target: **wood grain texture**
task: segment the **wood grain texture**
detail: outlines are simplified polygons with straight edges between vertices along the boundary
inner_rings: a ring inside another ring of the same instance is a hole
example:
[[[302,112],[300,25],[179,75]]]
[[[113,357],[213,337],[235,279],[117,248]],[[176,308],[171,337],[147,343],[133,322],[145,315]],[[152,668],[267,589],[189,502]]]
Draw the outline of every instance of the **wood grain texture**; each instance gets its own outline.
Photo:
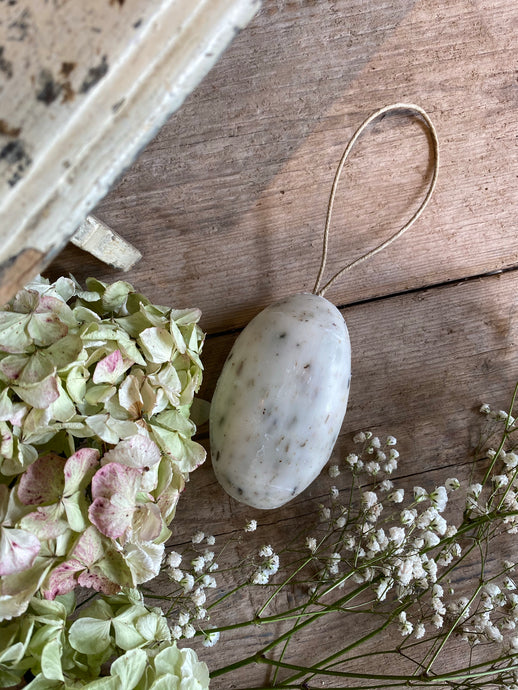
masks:
[[[436,194],[426,214],[405,238],[340,282],[328,295],[335,304],[343,304],[517,265],[518,242],[509,213],[518,201],[516,127],[517,85],[514,61],[518,23],[518,8],[507,0],[487,4],[470,0],[413,2],[401,0],[373,8],[358,0],[280,3],[271,0],[218,64],[211,76],[169,121],[95,213],[139,248],[145,258],[134,273],[135,281],[155,299],[198,304],[204,313],[204,326],[211,330],[240,326],[275,296],[312,288],[320,259],[322,230],[331,181],[342,150],[359,123],[376,107],[403,100],[421,104],[437,125],[442,151],[441,170]],[[424,191],[429,160],[428,143],[418,123],[400,115],[387,118],[364,135],[346,168],[336,204],[331,241],[329,274],[376,243],[407,220]],[[85,260],[79,278],[96,266]],[[70,263],[64,255],[58,265],[64,270]]]
[[[352,437],[359,430],[371,430],[382,438],[388,434],[396,436],[401,457],[394,481],[408,492],[418,485],[430,490],[453,475],[468,482],[472,454],[484,425],[483,417],[478,412],[481,403],[488,401],[497,409],[508,404],[518,373],[516,350],[518,338],[518,302],[515,295],[518,273],[514,272],[375,301],[342,310],[351,335],[353,357],[350,402],[340,437],[330,462],[342,462],[354,448]],[[216,482],[208,461],[192,475],[179,505],[173,528],[172,544],[185,544],[197,528],[216,534],[221,544],[238,536],[247,520],[253,518],[259,522],[258,535],[248,536],[232,546],[227,558],[235,562],[264,543],[284,544],[298,531],[314,523],[319,503],[326,499],[331,481],[325,472],[302,494],[281,509],[274,511],[259,511],[240,504],[226,495]],[[213,650],[200,649],[200,653],[212,669],[252,653],[276,632],[255,628],[251,633],[225,634]],[[292,660],[304,660],[306,654],[318,654],[312,649],[315,636],[325,639],[324,648],[330,651],[357,633],[354,620],[324,619],[294,645]],[[234,335],[209,338],[205,348],[207,375],[202,393],[209,398],[223,358],[230,348]],[[248,687],[253,677],[257,683],[265,682],[265,670],[260,666],[253,671],[249,668],[236,675],[234,684],[226,677],[214,681],[213,688]],[[246,620],[253,610],[247,596],[234,601],[225,615],[234,620]],[[395,648],[401,635],[393,630],[382,637],[386,649]],[[461,571],[468,587],[477,562]],[[344,476],[332,481],[344,491],[348,488],[348,479]],[[231,579],[223,578],[220,592],[224,592]],[[463,510],[457,506],[457,519]],[[448,656],[445,663],[456,660]]]
[[[320,260],[321,238],[330,186],[342,150],[357,126],[374,109],[399,100],[423,105],[436,124],[441,144],[441,167],[437,191],[424,215],[405,237],[339,282],[326,296],[341,308],[352,336],[353,376],[349,407],[333,458],[338,460],[351,450],[352,435],[361,428],[397,436],[401,459],[397,480],[408,490],[416,484],[431,488],[450,476],[467,477],[469,453],[478,440],[481,422],[477,411],[483,401],[504,409],[518,375],[517,324],[518,238],[516,234],[518,86],[515,59],[518,30],[518,6],[510,0],[395,0],[390,3],[366,3],[361,0],[265,0],[260,14],[238,38],[206,80],[161,131],[95,212],[143,253],[143,261],[123,277],[158,303],[201,307],[203,327],[210,332],[204,348],[205,377],[201,395],[209,400],[223,363],[239,330],[265,305],[292,292],[312,289]],[[420,123],[399,113],[378,122],[361,140],[345,170],[335,209],[328,273],[370,248],[402,224],[419,204],[430,176],[429,141]],[[324,474],[305,492],[279,511],[257,512],[230,499],[217,485],[209,460],[193,474],[179,505],[171,544],[185,544],[197,528],[215,534],[219,542],[239,536],[246,519],[257,518],[261,530],[229,548],[228,559],[233,562],[265,543],[280,543],[313,519],[316,505],[328,494],[329,478]],[[252,652],[273,633],[255,626],[243,634],[229,633],[211,650],[200,648],[200,656],[214,669]],[[316,644],[330,652],[355,631],[355,619],[345,624],[324,622],[299,639],[288,657],[312,660]],[[72,247],[55,259],[50,275],[71,271],[80,279],[92,274],[110,281],[122,276]],[[248,687],[268,681],[263,667],[256,667],[213,681],[215,690]],[[230,621],[253,616],[255,602],[245,593],[226,610]],[[401,637],[395,631],[384,638],[380,666],[388,662]],[[476,562],[463,570],[459,587],[476,577]],[[224,594],[232,579],[222,574],[219,591]],[[286,603],[299,601],[297,590],[286,594]],[[207,428],[200,428],[200,438],[208,446]]]

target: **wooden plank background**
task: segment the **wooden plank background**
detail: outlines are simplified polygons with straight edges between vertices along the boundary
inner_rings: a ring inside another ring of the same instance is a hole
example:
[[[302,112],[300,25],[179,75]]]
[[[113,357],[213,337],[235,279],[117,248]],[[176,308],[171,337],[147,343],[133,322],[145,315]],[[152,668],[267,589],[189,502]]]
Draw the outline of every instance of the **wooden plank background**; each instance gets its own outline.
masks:
[[[481,422],[476,412],[483,400],[498,408],[506,405],[518,374],[517,340],[518,72],[516,68],[518,8],[514,0],[400,0],[366,3],[361,0],[265,0],[259,14],[98,207],[94,213],[139,248],[144,258],[125,278],[157,303],[201,307],[206,331],[204,399],[210,399],[215,381],[236,334],[259,310],[276,298],[313,287],[320,259],[322,231],[331,182],[343,148],[358,125],[373,110],[396,101],[414,102],[425,108],[436,124],[441,146],[441,168],[437,190],[425,214],[405,237],[339,281],[326,296],[341,308],[350,330],[353,352],[353,378],[349,408],[333,458],[338,459],[351,450],[351,436],[360,428],[398,437],[401,462],[398,475],[405,486],[430,485],[462,469],[478,437]],[[422,199],[430,174],[429,142],[419,121],[397,113],[374,125],[360,141],[345,169],[335,208],[327,274],[366,251],[403,224]],[[328,491],[325,476],[283,509],[265,512],[251,510],[230,499],[216,484],[209,461],[193,475],[175,517],[173,542],[184,543],[197,526],[222,537],[235,535],[248,517],[255,517],[272,541],[284,538]],[[110,281],[122,276],[70,246],[52,264],[48,276],[71,272],[80,280],[91,274]],[[244,656],[264,633],[253,631],[235,642],[231,635],[200,655],[214,668],[234,660],[237,643]],[[214,688],[245,687],[265,681],[263,668],[214,681]],[[344,631],[323,623],[330,650]],[[300,654],[312,653],[315,638],[305,637],[297,645]],[[253,610],[246,596],[236,614],[242,617]]]

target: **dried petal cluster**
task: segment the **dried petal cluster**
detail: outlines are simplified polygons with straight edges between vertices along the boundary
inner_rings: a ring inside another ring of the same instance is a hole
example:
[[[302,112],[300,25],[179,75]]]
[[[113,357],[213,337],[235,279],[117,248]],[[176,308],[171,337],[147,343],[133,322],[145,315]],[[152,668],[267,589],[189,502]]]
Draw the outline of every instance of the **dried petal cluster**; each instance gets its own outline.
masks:
[[[39,278],[17,294],[0,313],[0,620],[22,614],[33,594],[41,589],[49,600],[80,585],[110,594],[149,580],[158,573],[170,522],[189,473],[205,460],[205,449],[191,439],[196,427],[190,417],[191,406],[202,379],[200,355],[204,337],[199,325],[200,310],[176,310],[152,304],[123,280],[110,285],[88,278],[85,291],[71,278],[61,278],[52,284]]]
[[[5,687],[18,684],[29,670],[34,677],[28,688],[92,688],[101,687],[116,690],[120,688],[146,690],[160,687],[205,690],[209,685],[208,668],[191,649],[179,650],[171,637],[167,622],[161,610],[147,606],[136,589],[113,596],[102,596],[77,612],[73,594],[60,597],[51,602],[36,597],[32,598],[25,616],[0,626],[0,686]],[[99,680],[103,665],[114,657],[118,657],[111,665],[110,674]]]

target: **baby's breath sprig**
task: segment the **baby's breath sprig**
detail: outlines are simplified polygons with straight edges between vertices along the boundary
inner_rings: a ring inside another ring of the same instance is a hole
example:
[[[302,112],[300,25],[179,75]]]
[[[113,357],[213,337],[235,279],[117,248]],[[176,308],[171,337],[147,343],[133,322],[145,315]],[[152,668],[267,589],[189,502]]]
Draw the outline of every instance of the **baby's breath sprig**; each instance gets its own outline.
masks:
[[[293,542],[276,546],[271,540],[234,569],[230,588],[218,584],[207,596],[212,635],[220,635],[220,645],[229,631],[275,625],[275,634],[253,654],[211,671],[212,680],[254,664],[268,665],[274,670],[269,687],[290,688],[313,687],[321,682],[338,683],[340,687],[393,687],[406,684],[417,687],[471,688],[494,687],[505,690],[518,688],[518,604],[516,560],[503,558],[506,537],[518,531],[518,455],[512,442],[516,425],[512,411],[493,413],[486,404],[481,411],[492,427],[485,446],[479,448],[471,476],[448,477],[434,487],[401,487],[397,478],[399,454],[394,436],[382,438],[365,431],[354,435],[354,451],[327,468],[331,483],[328,497],[318,504],[314,523]],[[295,641],[325,616],[331,625],[361,631],[342,647],[296,661]],[[257,607],[251,620],[225,620],[219,616],[219,605],[242,593],[245,587]],[[243,532],[262,529],[252,520]],[[200,625],[196,635],[208,635]],[[214,574],[217,581],[226,568]],[[291,597],[280,596],[288,589]],[[471,589],[461,583],[473,582]],[[447,667],[441,659],[450,659]]]

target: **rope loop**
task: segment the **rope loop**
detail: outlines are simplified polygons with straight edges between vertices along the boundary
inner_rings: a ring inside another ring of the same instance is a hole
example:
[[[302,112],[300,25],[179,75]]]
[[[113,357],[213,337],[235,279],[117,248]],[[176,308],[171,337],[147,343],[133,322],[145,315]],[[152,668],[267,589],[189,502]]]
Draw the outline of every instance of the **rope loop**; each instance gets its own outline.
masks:
[[[439,145],[437,132],[433,123],[425,111],[419,106],[413,104],[397,103],[379,109],[374,112],[361,124],[352,137],[343,153],[336,171],[329,199],[324,231],[322,255],[320,267],[313,293],[322,296],[335,281],[346,272],[384,249],[401,236],[416,222],[425,209],[432,196],[437,180],[439,168]],[[434,160],[434,168],[430,184],[427,193],[416,212],[412,216],[398,231],[376,247],[340,269],[323,287],[319,289],[326,263],[328,251],[329,231],[335,197],[341,173],[345,163],[355,143],[369,125],[387,113],[395,111],[407,111],[420,117],[428,128],[431,136]]]

